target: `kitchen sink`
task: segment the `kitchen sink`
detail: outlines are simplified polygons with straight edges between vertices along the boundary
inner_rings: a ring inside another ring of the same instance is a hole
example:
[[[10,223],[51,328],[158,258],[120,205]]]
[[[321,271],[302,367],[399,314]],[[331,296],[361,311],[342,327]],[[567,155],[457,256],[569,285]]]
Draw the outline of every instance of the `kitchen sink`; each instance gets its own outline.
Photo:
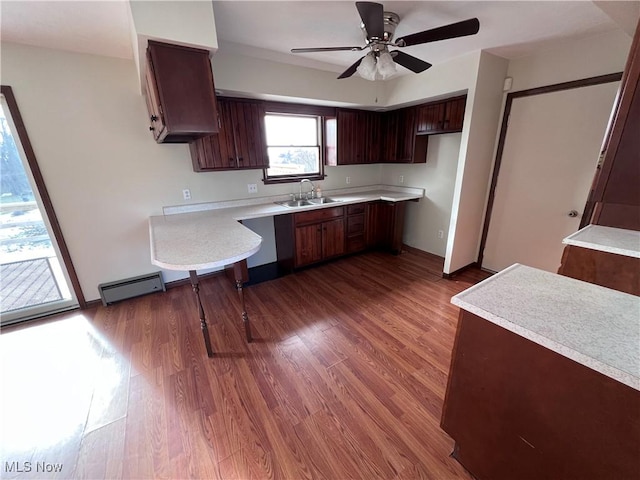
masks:
[[[340,202],[342,200],[337,200],[332,198],[326,197],[309,199],[294,200],[290,200],[286,201],[276,202],[274,203],[291,208],[300,207],[314,205],[318,205],[332,203]]]
[[[296,207],[300,207],[305,206],[314,205],[311,201],[303,199],[301,200],[291,200],[287,201],[275,202],[277,204],[284,206],[293,208]]]
[[[326,197],[321,197],[323,198],[318,198],[307,200],[313,204],[323,204],[339,202],[342,200],[337,200],[332,198]]]

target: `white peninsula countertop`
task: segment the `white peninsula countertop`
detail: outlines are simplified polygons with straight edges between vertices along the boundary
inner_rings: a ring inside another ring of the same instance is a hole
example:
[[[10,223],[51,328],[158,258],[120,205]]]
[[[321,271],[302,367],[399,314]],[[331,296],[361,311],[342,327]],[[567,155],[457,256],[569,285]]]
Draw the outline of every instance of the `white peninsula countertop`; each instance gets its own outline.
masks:
[[[451,303],[463,309],[637,390],[640,390],[640,297],[518,264],[516,264],[453,297]]]
[[[576,246],[636,258],[640,258],[640,232],[636,231],[597,225],[589,225],[564,239],[563,244]]]
[[[289,196],[285,195],[252,199],[173,206],[163,208],[164,215],[149,217],[149,224],[151,251],[151,260],[154,265],[170,270],[192,271],[226,266],[247,258],[259,250],[262,241],[261,237],[240,223],[242,220],[272,216],[378,200],[397,202],[418,199],[424,197],[424,189],[381,185],[340,190],[326,191],[324,196],[338,201],[334,203],[322,204],[291,208],[274,203],[288,200]]]

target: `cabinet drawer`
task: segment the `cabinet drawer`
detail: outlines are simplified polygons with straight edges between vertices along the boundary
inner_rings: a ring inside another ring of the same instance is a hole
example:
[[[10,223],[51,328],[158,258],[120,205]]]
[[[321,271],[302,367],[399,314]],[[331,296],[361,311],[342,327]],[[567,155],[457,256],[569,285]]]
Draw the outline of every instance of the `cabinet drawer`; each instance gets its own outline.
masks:
[[[362,203],[363,204],[359,204],[351,205],[347,206],[347,214],[349,215],[360,214],[365,212],[366,204]]]
[[[359,234],[364,233],[365,219],[365,214],[358,214],[360,215],[347,216],[347,235]]]
[[[294,222],[296,225],[308,223],[321,222],[325,220],[343,216],[344,214],[344,207],[333,207],[331,208],[327,208],[305,212],[296,213],[294,216]]]
[[[361,251],[365,249],[366,243],[364,234],[353,236],[351,237],[347,237],[346,241],[346,245],[347,253],[352,253]]]

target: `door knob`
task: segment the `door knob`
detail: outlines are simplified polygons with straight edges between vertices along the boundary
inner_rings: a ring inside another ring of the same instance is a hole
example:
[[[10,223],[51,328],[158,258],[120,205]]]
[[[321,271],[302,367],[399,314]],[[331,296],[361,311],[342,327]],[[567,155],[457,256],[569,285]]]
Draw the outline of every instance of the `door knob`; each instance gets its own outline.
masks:
[[[573,218],[578,216],[580,214],[575,210],[571,210],[568,214],[568,216]]]

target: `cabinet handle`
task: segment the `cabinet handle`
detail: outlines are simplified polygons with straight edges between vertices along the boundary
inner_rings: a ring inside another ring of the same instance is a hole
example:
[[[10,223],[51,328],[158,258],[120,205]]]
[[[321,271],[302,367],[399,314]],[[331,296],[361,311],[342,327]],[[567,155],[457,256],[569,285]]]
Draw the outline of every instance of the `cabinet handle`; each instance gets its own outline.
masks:
[[[155,129],[154,126],[149,126],[149,130],[152,131],[156,130]]]
[[[243,163],[243,157],[239,157],[238,159],[238,163],[241,164]]]
[[[235,166],[235,160],[231,157],[229,157],[229,165],[231,166]]]
[[[155,115],[151,115],[150,118],[151,121],[153,122],[158,120],[158,117]]]

